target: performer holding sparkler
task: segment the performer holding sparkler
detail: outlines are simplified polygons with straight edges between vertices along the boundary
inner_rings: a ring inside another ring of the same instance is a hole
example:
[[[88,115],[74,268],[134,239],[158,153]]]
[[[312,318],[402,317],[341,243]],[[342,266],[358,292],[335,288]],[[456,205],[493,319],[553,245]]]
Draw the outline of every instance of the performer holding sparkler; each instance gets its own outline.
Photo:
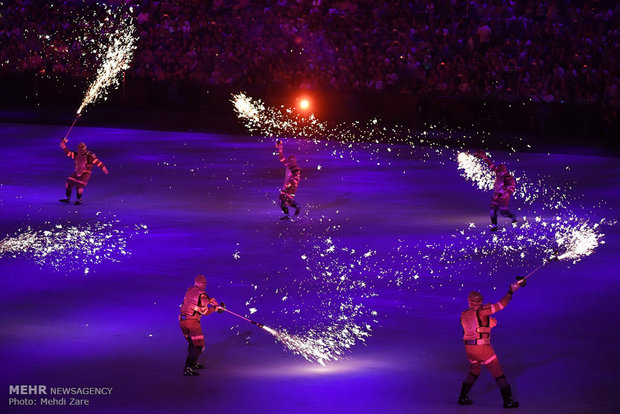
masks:
[[[73,151],[69,150],[66,145],[66,137],[61,140],[60,146],[68,157],[75,160],[75,172],[67,178],[66,185],[66,198],[58,200],[65,203],[70,203],[72,190],[75,186],[77,199],[75,205],[81,205],[83,193],[92,173],[92,169],[93,165],[100,167],[105,174],[109,174],[107,168],[97,157],[94,153],[88,150],[86,144],[82,142],[78,146],[78,151]]]
[[[497,356],[491,345],[490,338],[491,329],[497,326],[497,320],[489,316],[504,308],[510,301],[514,292],[526,284],[526,280],[522,278],[516,282],[512,283],[508,292],[500,301],[494,304],[483,304],[483,297],[478,291],[472,291],[468,297],[469,308],[462,313],[460,319],[464,334],[463,338],[467,357],[470,364],[469,371],[462,385],[461,391],[457,402],[461,405],[469,405],[473,403],[469,398],[468,394],[479,375],[484,364],[494,377],[502,395],[504,408],[515,408],[519,406],[518,402],[512,400],[511,388],[507,381]]]
[[[278,151],[279,159],[286,166],[286,170],[284,183],[280,191],[280,206],[285,215],[280,220],[290,219],[288,206],[295,208],[295,217],[299,214],[301,207],[294,199],[301,177],[302,169],[298,166],[296,158],[293,154],[287,157],[283,156],[283,145],[282,141],[278,140],[276,142],[276,147]]]
[[[481,150],[475,153],[475,155],[486,162],[489,167],[496,175],[494,186],[494,192],[492,197],[490,210],[492,226],[490,230],[493,232],[498,230],[497,212],[499,211],[502,216],[510,218],[514,225],[517,221],[516,216],[508,210],[508,206],[510,197],[516,190],[516,180],[508,171],[507,167],[503,164],[495,165],[485,153]]]
[[[188,353],[185,364],[183,375],[188,376],[196,376],[200,375],[195,370],[204,368],[197,360],[204,349],[204,336],[200,322],[202,316],[211,314],[215,311],[222,313],[225,309],[225,303],[220,304],[213,298],[209,297],[206,293],[206,279],[204,275],[198,275],[195,279],[195,285],[191,287],[186,291],[183,303],[181,307],[179,319],[181,329],[188,343]]]

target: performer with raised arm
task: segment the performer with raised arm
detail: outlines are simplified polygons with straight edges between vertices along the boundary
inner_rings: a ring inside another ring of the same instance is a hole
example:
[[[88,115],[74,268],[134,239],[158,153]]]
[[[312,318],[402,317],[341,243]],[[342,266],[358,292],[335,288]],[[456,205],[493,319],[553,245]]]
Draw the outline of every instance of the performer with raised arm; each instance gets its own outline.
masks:
[[[97,157],[94,153],[88,150],[86,144],[82,142],[78,146],[78,151],[73,151],[69,150],[66,145],[66,139],[64,138],[60,141],[60,146],[68,157],[75,161],[75,171],[67,178],[66,185],[66,198],[58,200],[65,203],[70,203],[73,188],[75,187],[77,199],[75,205],[81,205],[83,193],[92,173],[92,169],[93,165],[101,168],[104,173],[108,174],[107,168]]]
[[[490,231],[494,232],[498,230],[498,224],[497,215],[498,209],[502,216],[510,218],[514,225],[517,221],[516,216],[508,210],[508,206],[510,197],[516,190],[516,180],[508,171],[507,167],[503,164],[495,165],[484,152],[481,150],[476,152],[475,156],[485,161],[488,166],[496,175],[494,186],[494,191],[491,202],[490,210],[492,227]]]
[[[511,300],[514,292],[527,283],[523,278],[511,284],[508,293],[495,304],[483,304],[483,297],[478,291],[472,291],[468,297],[469,308],[461,313],[460,320],[463,330],[463,337],[466,353],[469,363],[469,371],[463,383],[459,397],[457,401],[459,405],[469,405],[473,403],[469,398],[468,394],[479,375],[484,365],[494,377],[502,395],[504,408],[516,408],[520,405],[512,399],[512,392],[497,356],[491,344],[491,329],[497,326],[497,320],[490,316],[506,307]]]

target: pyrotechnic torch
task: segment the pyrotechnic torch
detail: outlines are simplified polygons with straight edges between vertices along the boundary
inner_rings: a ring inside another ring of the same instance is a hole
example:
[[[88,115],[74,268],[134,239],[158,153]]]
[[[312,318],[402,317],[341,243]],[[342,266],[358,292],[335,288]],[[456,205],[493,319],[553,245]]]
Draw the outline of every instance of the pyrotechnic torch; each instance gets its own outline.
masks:
[[[226,308],[223,302],[219,305],[218,313],[221,313],[225,311],[239,318],[249,322],[261,328],[280,339],[283,337],[289,338],[285,335],[269,327],[238,314],[231,311]]]
[[[101,63],[97,70],[96,76],[89,87],[79,108],[76,113],[76,117],[63,140],[65,143],[69,134],[86,106],[92,104],[101,99],[105,99],[110,88],[118,86],[119,81],[117,75],[122,71],[127,70],[132,59],[138,38],[135,33],[135,27],[133,18],[125,16],[117,22],[113,30],[106,34],[105,47],[102,51]]]
[[[79,118],[80,118],[81,114],[78,112],[71,126],[67,132],[65,136],[62,140],[64,142],[68,142],[68,136],[71,131]]]
[[[562,229],[556,233],[556,240],[558,244],[564,251],[561,255],[558,251],[554,251],[550,258],[544,260],[542,264],[521,279],[525,280],[531,276],[547,264],[554,261],[559,261],[567,259],[572,260],[575,262],[586,256],[592,254],[601,241],[603,234],[597,233],[596,226],[589,226],[587,222],[583,222],[575,226],[571,226]]]

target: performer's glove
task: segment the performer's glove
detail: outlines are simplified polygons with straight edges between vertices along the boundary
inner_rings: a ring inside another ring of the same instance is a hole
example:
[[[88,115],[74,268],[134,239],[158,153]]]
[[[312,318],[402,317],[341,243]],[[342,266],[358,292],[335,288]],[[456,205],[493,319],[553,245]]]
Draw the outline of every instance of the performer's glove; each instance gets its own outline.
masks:
[[[216,313],[223,313],[225,311],[226,307],[225,303],[221,301],[217,307]]]
[[[517,282],[516,283],[521,287],[525,287],[527,282],[527,280],[522,276],[517,276],[516,278]]]
[[[515,292],[522,286],[517,282],[513,282],[510,286],[510,292],[514,293]]]

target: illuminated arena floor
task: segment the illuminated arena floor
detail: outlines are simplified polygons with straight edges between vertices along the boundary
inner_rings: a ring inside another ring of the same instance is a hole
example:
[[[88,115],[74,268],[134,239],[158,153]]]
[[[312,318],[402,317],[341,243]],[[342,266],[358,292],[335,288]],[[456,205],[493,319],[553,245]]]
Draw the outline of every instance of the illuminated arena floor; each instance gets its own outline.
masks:
[[[575,226],[583,219],[605,237],[594,253],[575,263],[569,260],[550,263],[533,275],[498,318],[492,340],[522,413],[612,413],[620,403],[617,387],[620,368],[617,297],[620,287],[618,274],[619,226],[612,224],[620,207],[620,165],[617,158],[535,153],[490,152],[493,159],[506,162],[532,198],[515,198],[510,206],[520,219],[516,229],[500,216],[501,231],[496,237],[487,232],[489,192],[479,190],[459,174],[454,151],[415,147],[286,140],[284,153],[297,155],[304,174],[297,196],[304,209],[295,221],[283,221],[276,200],[285,172],[273,152],[273,140],[210,134],[76,127],[70,135],[70,149],[83,140],[109,168],[109,176],[96,169],[80,206],[62,204],[64,181],[74,166],[57,145],[68,128],[0,123],[0,253],[2,339],[0,343],[3,412],[176,413],[200,411],[235,413],[434,413],[503,412],[500,395],[489,373],[484,371],[470,394],[475,406],[462,408],[455,403],[467,367],[458,318],[472,289],[480,290],[488,301],[500,300],[515,277],[535,269],[554,247],[553,224],[564,221]],[[198,378],[181,376],[186,346],[176,319],[184,293],[198,273],[207,275],[207,292],[237,313],[315,345],[320,338],[328,355],[304,357],[265,330],[225,312],[203,318],[207,346],[200,360],[207,366]],[[112,389],[110,396],[69,394],[65,406],[41,406],[41,398],[60,396],[11,393],[15,385]],[[37,407],[9,405],[9,398],[32,399]],[[89,407],[68,407],[70,397],[88,399]]]

